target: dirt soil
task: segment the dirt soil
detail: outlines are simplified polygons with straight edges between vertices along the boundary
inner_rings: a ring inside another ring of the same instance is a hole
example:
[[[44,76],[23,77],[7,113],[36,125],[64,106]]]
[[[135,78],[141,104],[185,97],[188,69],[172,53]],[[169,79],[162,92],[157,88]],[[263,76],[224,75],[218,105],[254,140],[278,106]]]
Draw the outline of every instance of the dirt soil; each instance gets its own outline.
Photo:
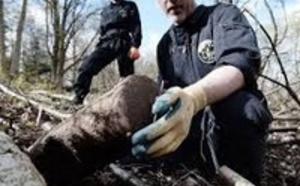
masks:
[[[97,170],[95,173],[84,178],[79,182],[72,184],[72,186],[123,186],[127,185],[168,186],[178,186],[223,185],[220,181],[213,180],[208,183],[201,175],[199,170],[188,167],[182,164],[175,164],[171,162],[151,162],[151,164],[140,162],[129,156],[119,160],[102,170]],[[268,144],[266,156],[266,162],[263,186],[300,186],[300,151],[299,132],[290,132],[270,133],[268,139]],[[36,120],[38,111],[25,103],[21,103],[14,99],[9,98],[0,92],[0,129],[12,137],[16,144],[25,152],[28,147],[40,136],[45,132],[42,128],[43,124],[57,125],[60,122],[44,114],[38,124]],[[278,126],[291,126],[300,125],[299,123],[277,123],[271,124]]]

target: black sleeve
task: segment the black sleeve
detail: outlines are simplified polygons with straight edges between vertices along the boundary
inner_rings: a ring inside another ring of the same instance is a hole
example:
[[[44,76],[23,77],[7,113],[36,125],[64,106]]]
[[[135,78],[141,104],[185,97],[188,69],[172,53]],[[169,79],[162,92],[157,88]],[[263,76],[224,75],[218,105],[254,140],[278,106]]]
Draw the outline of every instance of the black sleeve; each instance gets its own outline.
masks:
[[[169,62],[169,43],[170,41],[168,39],[167,34],[165,34],[158,44],[156,53],[157,58],[158,72],[158,76],[157,80],[160,85],[164,80],[164,88],[166,89],[171,87],[172,78],[170,74],[171,74],[172,69],[168,65],[167,63]]]
[[[100,21],[99,32],[100,36],[103,36],[105,34],[106,30],[106,25],[105,27],[106,22],[105,24],[106,19],[105,21],[105,16],[106,12],[105,14],[105,8],[103,8],[103,9],[100,13]]]
[[[254,32],[252,28],[244,16],[238,8],[233,5],[220,4],[215,10],[214,23],[214,28],[213,32],[214,38],[216,60],[218,63],[218,65],[226,64],[234,66],[241,70],[243,74],[245,79],[246,85],[251,85],[256,84],[256,79],[259,69],[261,61],[259,49],[257,44],[257,40]]]
[[[163,73],[165,68],[164,67],[163,60],[164,62],[164,56],[162,54],[162,49],[163,49],[162,45],[162,41],[160,41],[157,47],[156,52],[157,59],[158,73],[157,81],[160,85],[161,83],[162,82],[164,78],[162,77],[164,76]]]
[[[131,20],[130,31],[132,38],[132,45],[138,48],[139,48],[141,44],[142,36],[141,24],[139,12],[137,6],[134,2],[132,2],[131,13]]]

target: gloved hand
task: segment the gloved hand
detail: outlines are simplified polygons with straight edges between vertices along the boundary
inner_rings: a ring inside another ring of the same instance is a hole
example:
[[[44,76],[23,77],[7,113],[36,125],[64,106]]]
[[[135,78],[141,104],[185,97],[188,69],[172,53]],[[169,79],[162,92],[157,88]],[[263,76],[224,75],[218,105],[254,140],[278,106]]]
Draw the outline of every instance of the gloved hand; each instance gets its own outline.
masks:
[[[131,47],[129,50],[128,55],[129,58],[133,60],[137,60],[140,56],[139,50],[135,47]]]
[[[136,132],[132,137],[132,142],[133,146],[132,151],[133,155],[140,157],[145,155],[149,155],[151,157],[158,157],[174,151],[180,146],[183,141],[187,136],[189,132],[192,118],[197,112],[205,107],[207,103],[207,97],[201,85],[196,83],[186,88],[182,89],[178,87],[174,87],[169,89],[162,95],[156,100],[152,107],[152,113],[160,118],[148,126]]]

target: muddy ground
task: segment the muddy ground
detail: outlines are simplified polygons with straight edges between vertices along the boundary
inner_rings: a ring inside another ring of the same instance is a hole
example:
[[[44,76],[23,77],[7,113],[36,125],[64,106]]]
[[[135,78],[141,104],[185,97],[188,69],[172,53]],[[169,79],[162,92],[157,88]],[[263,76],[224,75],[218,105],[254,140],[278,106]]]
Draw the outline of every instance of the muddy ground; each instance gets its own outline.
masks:
[[[203,178],[201,174],[197,169],[186,166],[182,164],[163,163],[152,162],[152,164],[147,164],[132,159],[129,155],[123,159],[118,161],[102,170],[99,170],[76,183],[72,184],[74,186],[98,186],[109,185],[120,186],[137,184],[138,185],[158,186],[203,185],[223,185],[218,181],[212,181],[208,184]],[[300,186],[300,131],[292,130],[288,132],[270,132],[268,138],[268,145],[267,149],[265,170],[263,186]],[[60,121],[46,114],[42,114],[41,118],[37,122],[38,110],[28,104],[9,97],[0,92],[0,129],[12,137],[17,145],[25,152],[28,147],[40,136],[44,133],[45,128],[56,125]],[[278,127],[300,126],[300,123],[289,121],[291,122],[275,122],[271,125]],[[129,179],[125,178],[129,175]],[[53,103],[57,100],[53,100]]]

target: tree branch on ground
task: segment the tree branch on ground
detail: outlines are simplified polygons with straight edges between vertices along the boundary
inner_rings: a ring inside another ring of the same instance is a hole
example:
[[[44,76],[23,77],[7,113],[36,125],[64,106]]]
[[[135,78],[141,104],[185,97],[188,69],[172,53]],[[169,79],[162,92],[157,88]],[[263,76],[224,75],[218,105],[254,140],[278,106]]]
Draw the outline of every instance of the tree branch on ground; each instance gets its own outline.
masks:
[[[42,90],[33,90],[35,91],[31,91],[30,94],[32,94],[37,95],[35,94],[46,96],[48,97],[57,99],[70,101],[71,100],[70,96],[67,96],[63,94],[56,94],[52,93]]]
[[[113,163],[112,162],[109,166],[109,167],[115,175],[125,183],[131,186],[146,186],[148,185],[137,178],[137,177],[132,174],[121,168],[117,165]]]
[[[273,127],[268,130],[269,133],[282,132],[298,132],[300,129],[298,126],[291,126],[287,127]],[[299,117],[298,119],[300,119]]]
[[[29,99],[14,92],[8,88],[1,84],[0,85],[0,90],[4,93],[8,95],[16,98],[21,101],[29,103],[29,104],[38,109],[42,109],[43,110],[50,115],[56,118],[57,119],[62,120],[67,118],[71,116],[71,114],[69,114],[61,113],[57,111],[42,105],[39,103],[35,101]]]

